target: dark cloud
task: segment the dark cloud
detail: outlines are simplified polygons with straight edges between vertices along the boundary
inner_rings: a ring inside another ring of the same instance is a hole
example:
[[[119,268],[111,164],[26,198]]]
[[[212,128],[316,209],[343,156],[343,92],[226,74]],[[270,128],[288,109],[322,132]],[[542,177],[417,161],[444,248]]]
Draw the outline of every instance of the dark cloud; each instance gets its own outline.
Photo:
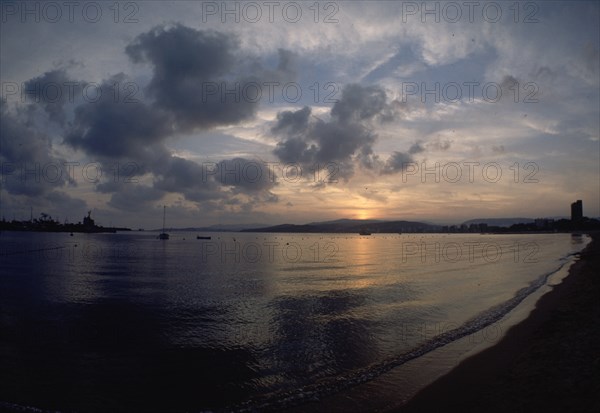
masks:
[[[334,104],[330,112],[331,118],[328,122],[314,117],[311,121],[311,110],[308,106],[294,112],[286,111],[279,113],[271,132],[280,138],[273,153],[282,161],[288,163],[297,163],[310,168],[317,164],[322,166],[333,162],[338,166],[339,177],[346,179],[353,175],[355,162],[367,169],[374,169],[379,161],[372,148],[377,138],[373,130],[377,123],[393,119],[395,115],[394,105],[387,102],[386,92],[375,86],[364,86],[352,84],[345,87],[340,100]]]
[[[295,77],[296,73],[295,74],[295,69],[297,65],[297,58],[296,54],[288,50],[279,48],[278,51],[279,63],[277,68],[277,72],[288,75],[290,74]]]
[[[240,210],[249,210],[262,203],[278,202],[278,197],[270,191],[278,184],[262,163],[242,158],[237,158],[215,162],[206,162],[201,164],[182,158],[174,156],[165,158],[163,163],[154,167],[154,182],[152,186],[119,182],[108,182],[97,185],[97,190],[106,193],[112,193],[109,205],[120,210],[134,211],[138,208],[146,208],[162,198],[167,194],[182,194],[186,200],[208,207],[212,210],[217,210],[219,205]]]
[[[313,135],[318,144],[318,149],[315,153],[314,160],[320,163],[332,162],[342,162],[350,158],[359,150],[365,153],[371,153],[370,147],[375,142],[376,136],[368,128],[361,124],[351,124],[335,122],[325,122],[319,121],[314,125]]]
[[[276,68],[265,68],[260,61],[243,56],[238,39],[230,34],[197,30],[178,24],[167,26],[160,26],[140,35],[124,50],[133,62],[151,65],[153,75],[147,86],[147,100],[114,95],[115,84],[123,85],[131,80],[123,73],[110,77],[95,87],[98,100],[75,101],[72,121],[66,122],[65,106],[69,97],[65,94],[57,100],[42,92],[49,85],[77,84],[76,95],[86,82],[71,82],[64,69],[51,70],[25,83],[35,104],[44,108],[50,119],[65,128],[63,141],[112,171],[115,163],[136,165],[129,177],[146,177],[140,183],[114,180],[112,174],[105,174],[96,185],[97,192],[111,195],[108,205],[119,210],[131,211],[151,205],[169,194],[181,194],[188,201],[240,211],[249,211],[263,203],[279,202],[278,197],[272,191],[277,184],[275,177],[262,163],[243,158],[228,159],[202,164],[172,155],[165,145],[166,140],[178,134],[238,123],[254,116],[260,101],[247,99],[243,91],[250,84],[262,85],[266,81],[286,82],[294,76],[295,54],[283,49],[278,51]],[[393,173],[395,168],[391,162],[384,164],[372,150],[378,136],[374,132],[375,125],[396,118],[397,102],[389,103],[385,91],[379,87],[350,84],[345,87],[340,100],[331,108],[329,121],[312,117],[310,107],[279,113],[272,132],[281,138],[274,152],[283,162],[298,163],[308,170],[316,165],[323,168],[332,163],[336,164],[335,178],[347,179],[354,174],[356,164],[371,171],[386,168],[386,173]],[[34,159],[44,162],[53,161],[51,140],[26,122],[3,121],[2,128],[3,159]],[[16,185],[6,190],[31,194],[48,194],[43,187]],[[67,200],[63,194],[52,194],[55,201],[75,205],[78,200]],[[232,94],[221,94],[223,88],[237,91]],[[61,186],[67,183],[63,180],[54,186]]]
[[[425,151],[425,149],[421,142],[415,142],[409,149],[409,154],[415,154],[420,153]]]
[[[269,171],[263,163],[242,158],[235,158],[230,160],[223,160],[218,163],[215,172],[215,177],[221,185],[233,187],[237,191],[256,193],[263,191],[268,191],[274,187],[277,183],[276,178],[273,174],[269,175]]]
[[[584,64],[584,66],[587,70],[589,74],[595,76],[596,80],[597,80],[600,67],[600,51],[598,48],[597,43],[587,42],[582,49],[581,53]]]
[[[156,201],[168,193],[180,193],[188,200],[195,202],[224,202],[249,208],[248,202],[277,202],[277,197],[269,191],[277,184],[264,167],[254,168],[251,161],[241,158],[218,161],[211,166],[223,171],[234,170],[228,174],[213,174],[212,167],[171,155],[164,142],[176,134],[234,124],[253,117],[259,105],[259,100],[247,99],[243,89],[252,82],[259,85],[264,81],[281,81],[293,76],[294,54],[285,50],[279,50],[277,67],[273,71],[264,67],[258,61],[252,61],[249,68],[244,66],[238,40],[232,35],[210,31],[201,31],[178,24],[170,26],[160,26],[138,36],[126,49],[127,54],[135,63],[149,63],[152,67],[153,75],[147,87],[149,101],[113,99],[113,84],[127,84],[128,78],[123,74],[116,75],[101,83],[99,90],[102,98],[95,102],[82,103],[74,109],[74,120],[63,140],[72,147],[81,150],[109,168],[116,161],[135,164],[135,176],[153,176],[153,187],[104,181],[95,186],[99,192],[112,193],[110,206],[130,210],[137,204]],[[236,90],[240,95],[224,95],[215,89]],[[242,77],[237,72],[247,73]]]
[[[145,102],[124,94],[114,99],[114,84],[125,85],[129,79],[123,74],[113,76],[102,83],[98,88],[99,100],[92,102],[85,102],[76,107],[73,124],[66,135],[65,142],[89,155],[110,159],[129,159],[140,161],[147,166],[141,172],[154,169],[146,165],[165,158],[164,140],[175,134],[196,129],[206,129],[221,125],[231,125],[253,116],[259,104],[254,95],[247,98],[243,88],[251,81],[262,84],[261,76],[284,76],[291,73],[293,54],[280,49],[278,69],[270,71],[257,64],[253,65],[256,73],[237,78],[235,74],[240,53],[238,41],[232,35],[209,31],[200,31],[178,24],[173,26],[160,26],[138,36],[134,42],[126,47],[126,52],[134,62],[149,62],[153,67],[153,76],[147,88],[152,102]],[[224,95],[212,88],[238,91],[239,95]],[[53,72],[44,76],[53,78],[64,77],[64,72]]]
[[[503,95],[509,91],[518,88],[519,83],[518,79],[511,75],[507,75],[505,76],[504,76],[500,85],[501,89],[502,89]]]
[[[199,202],[214,199],[218,199],[222,197],[219,186],[215,181],[211,174],[213,170],[213,164],[203,166],[195,162],[178,157],[172,156],[167,159],[164,164],[156,172],[156,179],[154,187],[163,191],[174,193],[180,192],[188,199],[192,201]]]
[[[438,140],[433,141],[426,144],[426,146],[428,150],[441,151],[446,151],[451,147],[452,141],[450,140],[444,140],[442,141],[438,139]]]
[[[357,153],[356,158],[360,165],[364,168],[369,170],[373,170],[377,168],[380,162],[378,156],[374,152],[371,145],[363,145]],[[375,135],[372,135],[371,138],[375,139]]]
[[[71,218],[74,219],[79,214],[87,210],[87,206],[86,202],[78,198],[75,198],[62,191],[52,191],[45,195],[45,199],[51,206],[50,212],[55,214],[56,217],[60,213],[63,217],[67,214],[72,214]]]
[[[120,191],[114,192],[109,200],[108,205],[119,210],[132,211],[138,211],[148,206],[154,202],[159,200],[164,196],[164,192],[154,187],[144,185],[132,184],[124,184],[125,188]]]
[[[89,209],[85,201],[71,196],[60,190],[52,190],[35,196],[23,196],[4,193],[1,195],[0,212],[2,217],[6,219],[28,220],[33,214],[33,218],[38,218],[42,212],[61,222],[78,222],[88,209]]]
[[[376,86],[369,86],[365,87],[357,84],[349,84],[343,89],[342,97],[334,106],[331,111],[331,115],[336,118],[341,123],[346,123],[354,121],[359,121],[370,120],[376,117],[380,117],[386,120],[393,119],[393,112],[392,107],[388,104],[386,94],[384,90]]]
[[[70,79],[64,69],[55,69],[45,73],[24,83],[23,90],[29,101],[42,105],[48,115],[49,119],[64,127],[66,120],[66,116],[64,106],[69,102],[74,102],[77,97],[82,95],[82,91],[86,84]]]
[[[0,99],[0,159],[2,166],[2,174],[3,188],[10,193],[31,196],[42,196],[57,188],[70,184],[75,185],[75,181],[71,179],[64,166],[65,160],[54,155],[52,142],[49,136],[39,131],[32,118],[32,113],[25,108],[17,108],[14,112],[9,111],[6,101]]]
[[[177,24],[171,27],[159,26],[138,36],[134,42],[126,47],[126,52],[134,62],[149,61],[154,65],[154,77],[150,85],[150,89],[160,91],[164,85],[160,82],[167,80],[194,78],[208,78],[222,75],[228,72],[235,61],[234,52],[239,46],[235,38],[229,35],[213,31],[200,31]]]
[[[135,63],[146,62],[153,66],[153,76],[148,86],[149,95],[155,99],[154,106],[171,112],[179,129],[186,130],[197,128],[206,129],[221,125],[235,124],[254,116],[260,101],[258,91],[262,93],[263,81],[276,81],[292,73],[292,53],[283,50],[279,51],[278,69],[273,71],[266,70],[257,62],[243,75],[237,73],[242,65],[238,39],[234,35],[210,31],[201,31],[177,24],[172,26],[160,26],[138,36],[135,41],[126,48],[126,52]]]
[[[187,200],[195,202],[217,201],[224,202],[230,205],[236,205],[251,202],[276,202],[277,198],[271,191],[277,184],[275,177],[262,162],[239,158],[217,162],[206,162],[202,164],[174,156],[169,158],[160,172],[156,172],[157,179],[154,184],[155,188],[165,192],[182,193]]]
[[[123,74],[112,77],[99,86],[100,98],[94,102],[86,102],[76,107],[73,124],[65,138],[65,142],[75,148],[80,149],[89,155],[116,160],[128,158],[139,160],[151,160],[156,158],[157,154],[163,152],[162,141],[173,132],[171,119],[165,112],[151,107],[140,101],[133,102],[122,99],[112,99],[111,94],[115,83],[122,83],[127,79]]]
[[[55,217],[64,217],[68,214],[76,215],[85,211],[87,207],[85,201],[70,196],[60,189],[70,186],[75,186],[76,182],[66,165],[66,160],[56,155],[50,137],[39,130],[30,107],[17,107],[15,111],[10,111],[5,101],[0,99],[0,179],[2,183],[0,207],[3,215],[14,216],[19,219],[28,219],[30,215],[30,207],[34,209],[35,218],[42,212],[47,213]]]
[[[500,89],[501,97],[499,101],[507,103],[513,103],[520,102],[525,96],[521,96],[525,90],[522,83],[515,77],[511,75],[505,75],[500,84]],[[495,99],[494,92],[490,91],[488,98],[493,100]]]
[[[283,134],[290,137],[301,136],[305,133],[309,125],[309,119],[311,114],[311,110],[309,107],[305,107],[300,110],[294,112],[290,111],[279,112],[277,115],[277,124],[272,128],[272,132],[276,134]]]
[[[410,154],[395,151],[388,159],[385,164],[381,171],[381,174],[393,174],[403,172],[409,164],[415,162]]]
[[[552,81],[556,78],[556,74],[552,69],[547,66],[541,66],[536,69],[538,70],[533,71],[530,75],[537,80],[548,80]]]

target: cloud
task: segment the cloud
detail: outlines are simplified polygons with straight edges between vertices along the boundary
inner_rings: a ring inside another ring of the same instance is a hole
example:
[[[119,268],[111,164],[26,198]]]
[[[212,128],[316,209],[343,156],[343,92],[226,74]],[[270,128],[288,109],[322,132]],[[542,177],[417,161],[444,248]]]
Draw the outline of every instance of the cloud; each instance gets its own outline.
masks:
[[[28,220],[32,214],[34,218],[39,217],[42,212],[47,214],[61,222],[77,222],[89,208],[84,200],[72,196],[61,190],[52,190],[36,196],[28,196],[16,195],[4,192],[1,195],[2,202],[0,210],[3,218],[7,219]]]
[[[144,18],[134,25],[114,25],[111,18],[94,25],[62,21],[52,26],[20,22],[16,14],[2,28],[2,79],[23,86],[26,103],[13,94],[8,103],[22,106],[2,119],[2,161],[53,162],[68,156],[79,162],[101,161],[103,168],[134,161],[140,185],[112,181],[112,173],[106,172],[92,195],[87,181],[76,190],[90,202],[110,201],[112,208],[130,208],[135,221],[144,212],[134,207],[145,203],[151,212],[156,204],[182,202],[182,210],[197,210],[206,220],[206,211],[232,207],[239,211],[250,209],[253,197],[267,203],[279,194],[298,207],[321,194],[345,194],[360,185],[348,185],[337,192],[322,182],[304,182],[304,191],[294,192],[281,177],[280,188],[268,182],[253,182],[212,176],[202,181],[203,159],[228,168],[236,157],[251,161],[259,154],[273,160],[301,163],[305,176],[314,176],[304,168],[334,162],[338,172],[335,177],[375,187],[385,194],[387,183],[394,182],[406,157],[455,160],[481,155],[508,161],[540,160],[540,147],[547,153],[542,170],[552,172],[565,170],[559,162],[577,162],[581,174],[597,171],[598,115],[598,4],[577,8],[558,3],[538,11],[539,24],[514,24],[507,13],[495,24],[483,21],[480,13],[472,24],[464,13],[460,23],[434,22],[430,14],[424,24],[419,14],[398,25],[401,3],[349,3],[339,7],[339,24],[320,24],[316,31],[308,8],[302,21],[292,25],[285,21],[250,24],[221,23],[221,18],[200,24],[198,7],[172,8],[160,3],[144,5]],[[416,94],[410,104],[392,101],[409,81],[427,87],[467,82],[494,83],[501,88],[503,100],[492,104],[495,88],[487,88],[488,100],[482,100],[481,86],[476,87],[474,100],[468,100],[465,86],[460,101],[435,103],[429,94],[425,105]],[[283,109],[280,92],[273,101],[251,101],[238,95],[253,82],[282,81],[296,77],[304,92],[296,107]],[[47,194],[68,188],[66,176],[56,182],[33,182],[28,176],[26,186],[18,178],[3,186],[3,205],[25,206],[28,218],[30,199],[45,200]],[[63,87],[62,99],[52,100],[52,84],[68,82],[80,78],[78,84],[101,83],[103,98],[98,102],[81,102],[81,95],[71,104]],[[113,99],[112,81],[136,81],[145,93],[140,102],[126,104]],[[569,191],[597,194],[597,177],[590,173],[591,178],[572,180]],[[323,106],[330,90],[325,87],[335,82],[336,105]],[[330,211],[350,200],[322,197]],[[35,53],[22,46],[38,38],[44,40]],[[78,67],[59,64],[75,57],[83,63]],[[222,86],[235,91],[222,101]],[[400,205],[405,197],[391,198],[389,204]],[[527,97],[541,100],[539,104],[523,104]],[[420,194],[403,186],[410,199]],[[343,96],[338,86],[350,84]],[[301,54],[301,58],[281,48],[289,48]],[[530,81],[538,89],[531,95]],[[366,84],[378,84],[370,91]],[[422,195],[430,189],[419,187]]]
[[[169,156],[160,168],[156,168],[156,179],[154,183],[154,187],[165,192],[177,193],[178,192],[184,194],[187,199],[198,202],[220,198],[219,187],[212,177],[208,167],[203,168],[198,163],[174,156]]]
[[[112,93],[115,83],[119,84],[125,82],[127,78],[123,73],[111,77],[99,86],[99,99],[94,102],[84,102],[75,108],[74,120],[64,139],[66,143],[74,148],[82,150],[89,155],[112,160],[124,159],[149,160],[155,159],[164,149],[162,145],[163,140],[173,132],[171,118],[166,112],[152,107],[140,101],[130,102],[124,99],[112,99]]]
[[[372,119],[378,117],[384,120],[392,120],[394,117],[393,107],[388,104],[387,99],[386,92],[382,89],[376,86],[362,86],[358,84],[349,84],[343,89],[342,97],[333,107],[330,114],[341,123],[358,122]]]
[[[154,189],[166,192],[183,194],[185,198],[193,202],[220,201],[231,204],[244,204],[250,201],[257,202],[276,202],[277,198],[271,191],[277,184],[276,178],[269,171],[263,163],[242,158],[237,158],[215,162],[208,162],[201,164],[178,157],[172,156],[167,159],[161,170],[155,172],[156,179],[154,183]]]
[[[165,192],[151,186],[131,184],[124,184],[125,188],[120,191],[114,192],[109,200],[108,205],[119,210],[132,211],[138,211],[143,209],[152,203],[161,199]]]
[[[153,75],[147,89],[156,107],[171,112],[179,130],[207,129],[222,125],[232,125],[253,117],[259,105],[264,81],[275,81],[287,78],[293,75],[293,56],[291,52],[280,50],[277,70],[267,70],[255,61],[241,76],[242,60],[242,52],[239,47],[239,41],[234,35],[207,30],[197,30],[178,24],[170,26],[158,26],[149,31],[138,36],[135,41],[126,47],[126,54],[136,63],[149,63],[153,69]]]
[[[501,154],[505,152],[505,148],[504,145],[493,145],[492,148],[492,152],[497,154]]]
[[[49,136],[39,131],[34,122],[32,112],[25,108],[19,107],[13,112],[9,111],[6,101],[0,99],[0,159],[2,166],[2,174],[3,188],[10,193],[14,194],[32,196],[44,196],[55,188],[59,188],[68,184],[75,185],[75,181],[70,178],[69,174],[64,172],[64,166],[65,160],[54,155],[52,142]]]
[[[267,69],[256,61],[242,71],[247,74],[239,77],[236,73],[242,63],[238,40],[233,35],[209,31],[201,31],[178,24],[170,26],[158,26],[140,35],[126,47],[126,53],[134,63],[149,63],[152,67],[152,77],[147,87],[149,101],[112,99],[114,84],[125,84],[130,78],[121,72],[100,83],[99,94],[105,98],[81,104],[74,109],[74,119],[63,141],[71,146],[97,158],[107,166],[116,160],[133,162],[136,166],[134,173],[138,177],[149,173],[153,178],[153,186],[131,185],[104,181],[96,186],[96,191],[113,194],[109,204],[114,207],[130,210],[137,204],[159,200],[167,193],[179,193],[192,202],[218,201],[251,209],[250,202],[277,202],[277,197],[270,191],[277,183],[264,167],[244,158],[227,159],[216,162],[210,167],[171,154],[165,144],[168,139],[178,134],[236,124],[253,117],[260,101],[210,93],[212,87],[242,90],[250,81],[260,85],[263,80],[284,80],[293,75],[294,53],[279,49],[277,69]]]
[[[66,115],[64,107],[67,102],[73,102],[75,98],[81,95],[86,83],[75,81],[69,78],[69,77],[64,69],[56,69],[47,72],[24,83],[23,88],[24,93],[30,100],[43,106],[50,120],[51,120],[64,127],[66,120]]]
[[[201,164],[175,156],[168,156],[161,162],[153,166],[153,185],[110,181],[97,185],[97,191],[112,194],[108,205],[119,210],[132,211],[149,207],[169,194],[181,194],[185,200],[202,205],[201,209],[221,209],[227,206],[230,211],[249,211],[263,203],[271,203],[278,202],[278,197],[271,191],[278,183],[262,162],[249,160],[244,158],[237,158],[215,162],[206,162]]]
[[[51,205],[55,212],[54,215],[58,212],[62,214],[69,213],[73,214],[76,216],[79,212],[87,210],[87,205],[85,201],[78,198],[75,198],[66,193],[62,191],[51,191],[45,196],[45,200]]]
[[[296,111],[286,111],[278,113],[275,124],[270,130],[279,140],[273,152],[281,161],[288,163],[298,163],[305,167],[310,168],[317,164],[321,166],[331,163],[336,163],[340,178],[349,179],[354,173],[355,162],[367,169],[374,169],[379,163],[377,155],[373,151],[373,146],[377,138],[373,128],[382,122],[391,121],[397,116],[394,104],[389,102],[384,90],[376,86],[363,86],[356,84],[350,84],[343,89],[341,99],[335,103],[330,112],[330,120],[326,121],[311,115],[311,108],[305,107]]]
[[[414,162],[414,161],[411,155],[406,153],[395,151],[388,159],[385,164],[381,171],[381,174],[393,174],[397,173],[402,172],[406,169],[407,165]]]
[[[503,78],[500,84],[500,92],[504,102],[508,100],[506,99],[511,99],[515,102],[519,102],[519,92],[520,84],[519,80],[515,77],[511,75],[507,75],[503,77]],[[489,98],[494,99],[494,97],[492,96]]]
[[[60,189],[70,186],[76,186],[76,182],[66,165],[66,160],[55,154],[51,138],[46,134],[40,131],[35,123],[34,114],[30,107],[18,107],[13,111],[9,111],[6,101],[0,99],[0,179],[2,183],[1,206],[2,211],[22,212],[27,211],[26,216],[21,215],[21,219],[29,219],[29,208],[34,208],[36,216],[40,210],[55,217],[68,213],[75,213],[85,211],[87,207],[85,201],[71,196]]]
[[[451,147],[452,141],[450,140],[443,140],[437,139],[437,140],[427,143],[426,146],[428,150],[441,151],[446,151]]]
[[[268,191],[274,187],[277,183],[274,173],[270,175],[268,170],[262,162],[257,162],[242,158],[235,158],[230,160],[222,160],[216,165],[215,176],[219,183],[224,186],[229,186],[234,188],[236,192],[245,191],[253,193],[258,193],[262,191]]]
[[[425,151],[425,149],[421,143],[422,142],[415,142],[409,149],[409,154],[415,154],[420,153]]]
[[[309,107],[305,107],[295,112],[289,111],[279,112],[277,115],[277,123],[272,127],[271,131],[276,134],[283,134],[292,137],[301,137],[306,131],[309,125],[309,119],[311,114],[311,110]]]

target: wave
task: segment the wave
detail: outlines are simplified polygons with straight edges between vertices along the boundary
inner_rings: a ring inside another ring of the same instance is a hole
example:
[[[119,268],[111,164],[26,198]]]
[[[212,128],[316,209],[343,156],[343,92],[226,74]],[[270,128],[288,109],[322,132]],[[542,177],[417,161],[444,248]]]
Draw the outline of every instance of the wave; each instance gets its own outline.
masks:
[[[25,406],[12,403],[4,402],[0,402],[0,411],[14,412],[43,413],[61,413],[56,410],[45,410],[38,408],[30,406]]]

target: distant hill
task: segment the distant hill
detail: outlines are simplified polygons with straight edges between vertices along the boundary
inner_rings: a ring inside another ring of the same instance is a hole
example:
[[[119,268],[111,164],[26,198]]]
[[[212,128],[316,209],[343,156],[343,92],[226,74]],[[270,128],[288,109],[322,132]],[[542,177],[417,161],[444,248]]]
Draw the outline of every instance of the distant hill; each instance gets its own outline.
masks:
[[[197,227],[175,228],[166,228],[170,231],[202,232],[237,232],[249,229],[260,228],[265,227],[267,224],[256,223],[251,224],[219,224],[213,225],[206,227]],[[162,231],[162,229],[154,229],[150,231]]]
[[[249,224],[219,224],[213,225],[206,227],[200,229],[207,231],[226,231],[235,232],[247,229],[259,228],[263,227],[268,224],[260,223],[251,223]]]
[[[526,224],[533,223],[535,219],[527,218],[482,218],[478,219],[472,219],[464,222],[463,225],[479,224],[481,223],[489,225],[487,226],[509,227],[515,224]]]
[[[370,220],[350,219],[340,219],[336,220],[329,221],[313,222],[306,224],[308,225],[338,225],[342,226],[345,225],[350,226],[358,224],[371,224],[373,223],[386,222],[381,220]]]
[[[359,220],[342,219],[334,221],[318,222],[300,225],[292,224],[286,224],[267,227],[243,230],[246,232],[269,232],[282,233],[286,232],[293,233],[357,233],[363,230],[369,231],[373,233],[388,233],[411,232],[429,232],[441,228],[437,226],[420,222],[402,221]]]

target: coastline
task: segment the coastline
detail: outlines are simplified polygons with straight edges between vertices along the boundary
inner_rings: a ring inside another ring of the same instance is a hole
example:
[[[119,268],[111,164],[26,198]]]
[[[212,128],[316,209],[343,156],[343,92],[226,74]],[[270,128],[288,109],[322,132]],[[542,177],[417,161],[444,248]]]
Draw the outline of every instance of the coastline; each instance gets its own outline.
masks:
[[[431,412],[445,410],[468,412],[528,412],[533,411],[556,412],[600,412],[600,355],[598,348],[600,337],[600,275],[600,233],[589,233],[593,241],[579,254],[580,259],[570,267],[568,276],[537,302],[535,308],[525,320],[513,326],[497,344],[464,360],[455,368],[420,391],[405,404],[388,410],[392,412]]]

